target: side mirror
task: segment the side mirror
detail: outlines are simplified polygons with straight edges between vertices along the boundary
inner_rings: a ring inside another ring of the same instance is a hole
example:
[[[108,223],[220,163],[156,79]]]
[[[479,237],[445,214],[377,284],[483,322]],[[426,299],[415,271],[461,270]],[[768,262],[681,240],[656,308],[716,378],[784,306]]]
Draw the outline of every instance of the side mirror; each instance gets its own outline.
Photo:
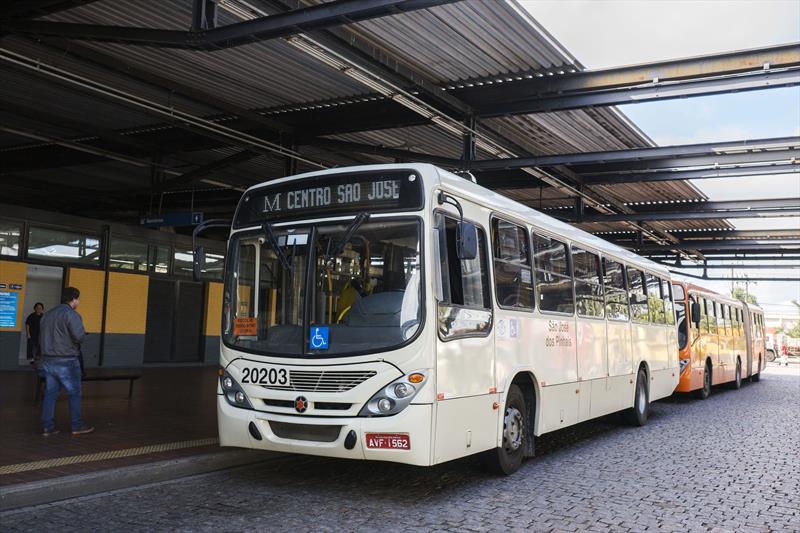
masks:
[[[692,321],[698,329],[701,321],[701,309],[699,303],[693,301],[691,304],[691,309],[690,309]]]
[[[203,246],[199,246],[194,249],[193,258],[193,281],[200,281],[201,275],[202,270],[205,264],[205,251]]]
[[[477,229],[475,225],[467,222],[459,222],[457,228],[457,240],[456,244],[457,248],[457,255],[460,260],[472,260],[476,258],[478,250],[477,242],[478,238]]]

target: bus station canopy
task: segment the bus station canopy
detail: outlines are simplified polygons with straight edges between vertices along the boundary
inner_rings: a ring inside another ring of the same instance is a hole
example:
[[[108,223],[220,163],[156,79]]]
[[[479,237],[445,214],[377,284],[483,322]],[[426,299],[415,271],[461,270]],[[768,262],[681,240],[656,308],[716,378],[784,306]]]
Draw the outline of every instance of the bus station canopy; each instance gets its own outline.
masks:
[[[678,251],[697,256],[731,252],[739,241],[729,220],[743,215],[786,216],[800,213],[798,199],[784,198],[758,204],[712,202],[688,180],[798,171],[799,137],[659,148],[617,108],[617,104],[794,85],[800,82],[800,44],[788,45],[590,72],[514,0],[335,0],[166,0],[159,2],[121,2],[114,0],[7,1],[0,9],[0,159],[4,202],[136,224],[142,215],[156,211],[203,211],[207,217],[230,216],[242,190],[250,185],[294,173],[338,166],[407,161],[427,161],[452,170],[470,171],[478,183],[552,215],[652,254]],[[777,247],[750,238],[753,252]]]

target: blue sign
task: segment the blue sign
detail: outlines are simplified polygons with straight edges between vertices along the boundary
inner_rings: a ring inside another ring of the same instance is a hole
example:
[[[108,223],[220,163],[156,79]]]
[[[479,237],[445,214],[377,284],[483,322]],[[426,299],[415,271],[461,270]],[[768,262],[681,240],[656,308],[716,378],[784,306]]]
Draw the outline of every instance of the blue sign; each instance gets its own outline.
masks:
[[[149,215],[143,216],[140,220],[141,225],[151,227],[184,226],[197,225],[203,222],[203,212],[176,212],[174,213],[166,213],[159,215]]]
[[[316,350],[328,350],[329,327],[325,326],[313,326],[310,328],[309,341],[311,349]]]
[[[0,328],[17,328],[18,299],[19,293],[13,292],[0,291]],[[327,331],[326,333],[326,348],[327,346]]]

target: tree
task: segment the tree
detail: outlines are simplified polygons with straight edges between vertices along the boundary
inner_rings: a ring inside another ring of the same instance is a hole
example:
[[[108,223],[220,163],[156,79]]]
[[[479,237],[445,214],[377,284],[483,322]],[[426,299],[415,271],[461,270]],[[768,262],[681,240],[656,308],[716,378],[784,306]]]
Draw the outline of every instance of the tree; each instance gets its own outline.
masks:
[[[800,321],[797,321],[786,333],[789,337],[796,338],[800,337]],[[800,309],[800,304],[796,299],[791,302]]]
[[[734,287],[731,292],[731,297],[738,299],[743,302],[755,305],[759,305],[758,304],[757,298],[752,294],[746,292],[744,288],[738,287]]]

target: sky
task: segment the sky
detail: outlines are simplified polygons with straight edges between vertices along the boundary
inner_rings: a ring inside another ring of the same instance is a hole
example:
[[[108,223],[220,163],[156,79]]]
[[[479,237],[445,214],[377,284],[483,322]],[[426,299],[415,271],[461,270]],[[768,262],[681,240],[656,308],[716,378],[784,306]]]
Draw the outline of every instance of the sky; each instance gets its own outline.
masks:
[[[575,57],[589,70],[789,43],[800,41],[800,0],[652,0],[646,1],[622,0],[522,0],[521,4]],[[800,135],[800,87],[794,87],[618,106],[639,128],[659,146]],[[800,174],[785,175],[696,180],[691,182],[713,200],[736,200],[756,198],[800,197]],[[790,300],[800,300],[800,281],[786,282],[751,282],[749,289],[765,307],[785,311],[794,308]],[[761,219],[737,219],[730,222],[738,229],[800,228],[800,217]],[[797,277],[800,270],[751,270],[737,270],[737,275]],[[711,289],[728,294],[731,282],[702,282]],[[709,273],[719,275],[730,275],[730,271],[716,270]]]

